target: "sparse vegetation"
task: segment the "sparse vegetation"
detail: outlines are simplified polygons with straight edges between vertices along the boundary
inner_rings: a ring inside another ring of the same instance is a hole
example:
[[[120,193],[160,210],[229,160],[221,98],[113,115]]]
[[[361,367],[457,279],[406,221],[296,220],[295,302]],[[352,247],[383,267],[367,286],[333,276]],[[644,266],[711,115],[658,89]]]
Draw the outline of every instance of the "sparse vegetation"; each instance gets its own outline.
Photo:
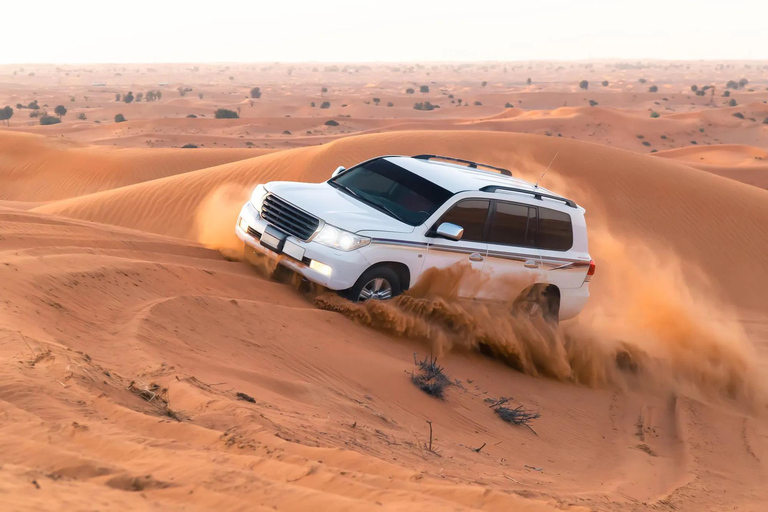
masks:
[[[728,106],[732,107],[737,106],[737,104],[736,100],[732,98],[732,99],[729,100],[728,105]]]
[[[331,104],[329,103],[331,102],[325,101],[321,103],[320,108],[322,109],[326,109],[330,108]]]
[[[737,112],[731,115],[733,115],[733,116],[743,120],[745,117],[741,112]]]
[[[653,93],[658,92],[658,87],[655,85],[653,85],[649,87],[649,92]]]
[[[482,87],[486,87],[488,82],[486,81],[482,81],[481,85]]]
[[[259,87],[254,87],[250,90],[250,94],[251,98],[258,99],[262,96],[262,93]]]
[[[86,114],[82,112],[78,114],[77,118],[80,120],[86,120],[87,118]]]
[[[413,88],[407,88],[405,92],[408,94],[414,94],[415,92]]]
[[[522,405],[513,409],[506,406],[511,399],[503,397],[497,400],[490,398],[486,398],[485,401],[503,421],[517,425],[527,426],[534,434],[538,435],[531,426],[530,422],[541,417],[538,412],[533,412],[526,410]]]
[[[53,116],[45,115],[41,117],[40,117],[39,121],[40,125],[51,125],[61,123],[61,119],[57,117]]]
[[[638,78],[638,82],[642,84],[644,84],[648,81],[644,78],[640,78],[639,80]]]
[[[652,118],[656,118],[660,117],[660,114],[658,112],[654,111],[653,110],[650,114],[651,119]]]
[[[146,101],[149,102],[160,100],[162,96],[162,92],[158,90],[151,90],[146,92]]]
[[[123,100],[126,104],[129,104],[134,101],[134,96],[131,90],[126,95],[124,95]]]
[[[394,103],[392,102],[388,102],[387,105],[387,107],[393,107],[394,105]]]
[[[420,92],[423,93],[428,93],[429,91],[429,86],[425,85],[421,85],[420,88]]]
[[[54,111],[59,117],[60,118],[65,115],[66,115],[67,111],[67,108],[62,105],[59,105],[55,107]]]
[[[192,88],[179,86],[177,89],[177,91],[181,97],[183,97],[188,93],[193,91],[193,89]]]
[[[605,80],[601,82],[601,84],[603,87],[607,87],[609,85],[609,81],[607,80]]]
[[[514,105],[512,103],[508,102],[506,103],[505,104],[505,108],[514,108]]]
[[[413,108],[417,110],[422,110],[429,111],[433,110],[437,107],[428,101],[425,102],[418,102],[414,104]]]
[[[127,121],[123,114],[119,113],[120,114],[116,114],[114,118],[115,123],[119,123]]]
[[[239,118],[238,113],[232,110],[220,108],[215,111],[214,115],[216,119],[235,118]]]
[[[584,90],[588,90],[589,83],[587,80],[583,80],[579,83],[579,87]]]
[[[411,379],[413,384],[426,393],[436,398],[443,399],[445,391],[451,384],[450,379],[443,373],[443,368],[437,364],[437,358],[426,357],[423,361],[418,361],[414,352],[414,364],[419,367],[420,374],[411,373]]]
[[[698,86],[696,85],[691,85],[690,89],[694,92],[698,91]]]
[[[330,119],[332,120],[327,120],[324,124],[332,127],[339,126],[339,124],[337,121]]]
[[[117,102],[121,101],[122,95],[120,93],[116,93],[115,96],[115,101]]]
[[[185,117],[190,118],[197,118],[197,115],[193,114],[189,114]]]
[[[589,105],[593,107],[598,105],[598,102],[594,100],[589,100]]]
[[[188,144],[183,145],[182,148],[198,148],[198,146],[194,144],[190,143],[186,143]]]
[[[730,92],[731,91],[727,90],[725,92],[724,90],[723,97],[730,97]]]

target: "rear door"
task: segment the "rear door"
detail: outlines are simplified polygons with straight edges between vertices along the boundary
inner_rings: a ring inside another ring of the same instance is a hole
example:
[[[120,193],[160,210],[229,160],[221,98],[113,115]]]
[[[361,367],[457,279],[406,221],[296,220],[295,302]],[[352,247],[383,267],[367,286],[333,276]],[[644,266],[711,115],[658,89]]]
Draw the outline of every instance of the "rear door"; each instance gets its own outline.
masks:
[[[542,258],[543,268],[547,275],[543,280],[554,284],[561,288],[578,288],[583,284],[590,258],[587,251],[579,251],[579,247],[574,247],[574,234],[572,217],[566,212],[543,207],[539,207],[538,233],[537,242]]]
[[[490,199],[466,199],[459,201],[448,209],[430,229],[427,234],[429,242],[423,271],[427,271],[430,268],[446,269],[455,266],[456,274],[446,274],[444,279],[454,279],[459,297],[470,297],[475,295],[483,280],[483,273],[487,251],[487,245],[483,240],[484,233],[487,225],[490,206]],[[435,231],[442,222],[448,222],[460,226],[465,230],[461,239],[457,241],[451,240],[436,236]]]
[[[487,236],[488,250],[484,270],[488,277],[489,285],[482,288],[479,298],[497,301],[513,301],[523,290],[536,282],[541,273],[541,255],[536,247],[537,229],[537,208],[525,204],[502,201],[493,201],[489,221]]]

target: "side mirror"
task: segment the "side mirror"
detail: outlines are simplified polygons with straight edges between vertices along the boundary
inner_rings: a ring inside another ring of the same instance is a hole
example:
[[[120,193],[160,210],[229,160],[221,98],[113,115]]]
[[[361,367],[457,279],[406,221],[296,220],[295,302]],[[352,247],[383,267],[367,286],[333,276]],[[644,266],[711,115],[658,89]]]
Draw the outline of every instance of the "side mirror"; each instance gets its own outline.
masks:
[[[464,231],[463,227],[447,222],[442,222],[438,227],[436,231],[436,235],[452,240],[457,241],[461,239],[463,235]]]
[[[338,166],[332,174],[332,178],[335,177],[341,173],[346,170],[344,166]]]

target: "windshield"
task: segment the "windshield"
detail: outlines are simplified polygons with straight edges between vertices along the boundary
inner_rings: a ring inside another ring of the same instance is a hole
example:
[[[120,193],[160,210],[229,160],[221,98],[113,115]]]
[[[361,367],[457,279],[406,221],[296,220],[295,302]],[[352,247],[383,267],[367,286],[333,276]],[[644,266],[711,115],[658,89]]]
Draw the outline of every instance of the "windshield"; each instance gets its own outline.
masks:
[[[382,158],[361,164],[331,179],[328,183],[367,204],[411,226],[416,226],[424,223],[452,194],[447,190],[399,166]]]

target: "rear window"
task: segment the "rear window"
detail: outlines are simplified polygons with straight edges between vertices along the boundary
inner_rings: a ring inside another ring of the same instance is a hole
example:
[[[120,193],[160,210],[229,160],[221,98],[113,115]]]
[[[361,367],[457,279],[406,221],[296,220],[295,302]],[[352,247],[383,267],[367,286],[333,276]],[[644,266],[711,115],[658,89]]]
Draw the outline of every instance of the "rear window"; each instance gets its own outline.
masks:
[[[538,210],[538,241],[537,246],[542,250],[567,251],[573,246],[573,231],[571,217],[567,213],[540,207]]]
[[[536,218],[535,209],[524,205],[501,202],[497,202],[495,211],[492,217],[490,230],[488,238],[489,243],[529,247],[535,245]]]
[[[441,218],[434,227],[436,229],[442,222],[448,222],[460,226],[465,230],[461,240],[468,241],[482,241],[490,203],[488,200],[465,200],[459,202],[448,210]]]

